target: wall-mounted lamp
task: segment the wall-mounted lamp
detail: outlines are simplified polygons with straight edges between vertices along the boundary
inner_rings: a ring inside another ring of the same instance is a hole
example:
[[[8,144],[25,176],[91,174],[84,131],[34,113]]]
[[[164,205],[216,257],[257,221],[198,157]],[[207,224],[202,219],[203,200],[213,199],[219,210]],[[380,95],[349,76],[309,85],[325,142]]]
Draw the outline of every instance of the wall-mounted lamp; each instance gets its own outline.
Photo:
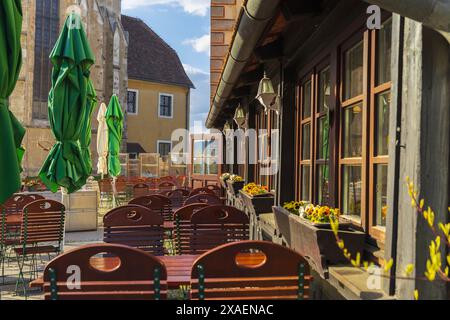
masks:
[[[239,128],[246,128],[247,123],[247,119],[245,111],[243,107],[239,104],[235,112],[234,118],[233,118]]]
[[[258,91],[256,98],[260,103],[264,106],[266,113],[270,110],[274,110],[278,115],[280,108],[280,97],[275,91],[271,79],[267,77],[266,73],[264,73],[264,77],[261,80],[259,84]]]
[[[227,136],[227,135],[229,131],[230,129],[231,131],[231,125],[229,121],[230,120],[227,120],[224,125],[223,127],[223,131],[222,131],[225,136]]]

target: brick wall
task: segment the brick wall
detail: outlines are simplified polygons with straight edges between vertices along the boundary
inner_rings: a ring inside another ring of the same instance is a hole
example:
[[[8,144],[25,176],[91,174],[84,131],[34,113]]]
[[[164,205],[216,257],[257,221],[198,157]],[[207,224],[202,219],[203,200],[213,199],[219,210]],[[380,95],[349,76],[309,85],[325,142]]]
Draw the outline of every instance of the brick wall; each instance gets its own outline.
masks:
[[[210,62],[211,78],[211,97],[213,97],[215,93],[229,48],[232,38],[234,29],[244,0],[211,0],[211,58]]]

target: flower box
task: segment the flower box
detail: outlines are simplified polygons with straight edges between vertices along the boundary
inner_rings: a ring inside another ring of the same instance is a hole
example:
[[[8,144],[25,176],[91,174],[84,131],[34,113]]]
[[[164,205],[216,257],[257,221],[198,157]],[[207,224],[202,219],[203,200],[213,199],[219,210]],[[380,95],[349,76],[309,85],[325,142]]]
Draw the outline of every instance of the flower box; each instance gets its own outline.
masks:
[[[230,180],[226,180],[226,183],[228,187],[228,189],[231,193],[231,194],[236,196],[239,192],[244,186],[244,181],[242,181],[234,182]]]
[[[240,189],[239,193],[242,200],[247,209],[251,212],[257,215],[264,213],[270,213],[274,204],[274,195],[271,193],[262,194],[253,196],[241,190]]]
[[[328,278],[328,266],[333,264],[348,263],[348,261],[344,256],[341,249],[337,245],[335,236],[331,228],[330,224],[321,223],[317,224],[291,213],[282,207],[274,206],[273,209],[277,228],[287,245],[309,259],[312,265],[322,277]],[[352,228],[352,225],[343,221],[340,224],[338,233],[340,238],[344,241],[345,246],[354,258],[357,252],[362,253],[365,239],[365,234]]]

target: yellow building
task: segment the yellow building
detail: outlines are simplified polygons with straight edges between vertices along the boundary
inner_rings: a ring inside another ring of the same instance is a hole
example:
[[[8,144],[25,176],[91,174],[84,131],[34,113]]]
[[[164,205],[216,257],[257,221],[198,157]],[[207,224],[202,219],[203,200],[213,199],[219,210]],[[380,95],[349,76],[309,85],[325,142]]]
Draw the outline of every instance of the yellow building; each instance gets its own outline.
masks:
[[[189,128],[190,89],[194,87],[187,75],[176,52],[150,28],[142,20],[122,15],[122,22],[129,38],[128,70],[127,121],[127,151],[132,159],[142,153],[160,153],[163,157],[171,151],[171,136],[174,129]]]

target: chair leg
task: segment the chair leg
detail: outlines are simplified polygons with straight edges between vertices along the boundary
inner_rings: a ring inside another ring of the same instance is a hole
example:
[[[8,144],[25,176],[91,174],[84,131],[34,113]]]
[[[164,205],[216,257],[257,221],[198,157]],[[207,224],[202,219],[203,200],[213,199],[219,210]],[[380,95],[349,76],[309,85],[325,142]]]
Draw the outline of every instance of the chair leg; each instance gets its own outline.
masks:
[[[23,268],[24,268],[25,263],[26,255],[22,255],[21,258],[18,253],[17,255],[16,253],[17,257],[19,272],[18,279],[16,280],[16,284],[15,291],[17,295],[19,288],[19,284],[21,284],[23,289],[23,292],[26,300],[27,297],[26,294],[27,294],[26,289],[24,274]]]

